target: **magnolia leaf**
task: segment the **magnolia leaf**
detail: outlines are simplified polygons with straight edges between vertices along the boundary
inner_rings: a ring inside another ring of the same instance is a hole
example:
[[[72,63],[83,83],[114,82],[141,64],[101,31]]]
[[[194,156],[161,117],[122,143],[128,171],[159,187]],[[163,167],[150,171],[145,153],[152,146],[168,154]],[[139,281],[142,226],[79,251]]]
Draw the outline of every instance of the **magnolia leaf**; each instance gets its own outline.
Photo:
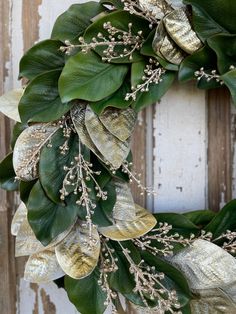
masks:
[[[130,84],[125,80],[122,86],[113,94],[97,102],[92,102],[91,101],[90,106],[95,113],[99,115],[108,107],[110,107],[124,109],[128,108],[131,104],[132,102],[130,99],[129,101],[125,100],[126,95],[130,90]]]
[[[106,308],[106,305],[104,305],[106,298],[106,292],[102,290],[102,287],[98,283],[100,276],[100,271],[96,268],[92,274],[83,279],[77,280],[73,279],[68,276],[65,277],[65,289],[71,302],[74,304],[79,312],[85,314],[103,314]]]
[[[37,76],[51,70],[62,69],[65,63],[65,55],[61,50],[60,52],[60,47],[63,45],[62,42],[54,40],[45,40],[34,45],[30,50],[29,49],[26,53],[22,58],[20,62],[20,71],[19,78],[25,77],[31,80]]]
[[[233,99],[234,104],[236,104],[236,70],[232,70],[221,76],[221,80],[223,80],[223,81],[229,89],[231,93],[231,95]]]
[[[14,126],[12,132],[11,142],[11,146],[12,150],[13,150],[17,139],[23,131],[27,128],[28,128],[28,126],[25,122],[24,124],[17,122]]]
[[[18,110],[18,106],[21,98],[24,92],[23,88],[18,88],[20,89],[13,90],[4,94],[1,96],[0,97],[0,112],[1,112],[9,118],[19,122],[21,121],[20,116]]]
[[[207,40],[208,45],[214,50],[217,56],[217,62],[218,68],[221,74],[223,74],[231,69],[231,67],[236,67],[236,35],[224,34],[219,34],[212,37]]]
[[[127,157],[129,153],[130,149],[130,143],[129,138],[127,141],[123,142],[118,139],[109,132],[100,121],[98,116],[93,112],[90,106],[87,106],[85,116],[85,124],[90,137],[94,144],[105,159],[116,169],[120,167],[122,163]]]
[[[51,143],[50,147],[44,146],[40,154],[39,171],[40,180],[43,188],[47,195],[53,202],[57,203],[61,202],[60,197],[60,190],[63,186],[63,181],[67,173],[64,169],[66,165],[69,169],[71,166],[71,162],[74,162],[76,157],[79,155],[79,139],[76,133],[72,133],[68,139],[63,136],[63,130],[59,129],[51,138],[50,143]],[[66,140],[68,140],[67,144],[70,149],[68,151],[61,153],[60,147],[64,144]],[[74,189],[72,186],[72,193]]]
[[[62,103],[62,102],[58,93],[58,80],[62,70],[52,70],[39,75],[30,82],[26,88],[23,96],[20,101],[19,107],[19,111],[21,118],[22,122],[47,122],[54,121],[62,117],[72,107],[72,103]]]
[[[35,234],[38,240],[45,246],[51,244],[53,240],[57,241],[57,237],[63,233],[68,231],[74,224],[80,211],[80,207],[76,206],[76,200],[73,195],[68,197],[65,204],[56,204],[51,201],[46,195],[39,181],[34,185],[31,191],[27,202],[28,216],[29,223]]]
[[[100,238],[95,225],[90,233],[89,225],[81,223],[77,223],[72,230],[68,236],[55,248],[56,255],[59,263],[64,272],[72,278],[77,279],[81,279],[88,276],[95,268],[98,262],[100,251]]]
[[[124,65],[116,65],[103,62],[102,59],[93,52],[89,52],[85,54],[80,52],[69,59],[62,72],[59,82],[59,90],[62,101],[67,102],[74,99],[80,99],[90,101],[98,101],[112,94],[121,87],[122,84],[128,71],[128,66]]]
[[[132,221],[120,220],[116,220],[114,224],[112,226],[104,227],[99,228],[99,232],[106,237],[116,241],[124,241],[139,237],[145,234],[151,230],[156,224],[157,221],[153,215],[141,207],[135,204],[136,208],[136,219]]]
[[[138,94],[137,97],[136,101],[133,102],[132,106],[137,112],[148,106],[153,104],[159,101],[162,97],[169,89],[173,83],[175,78],[176,74],[175,72],[168,71],[162,75],[162,81],[157,84],[154,83],[150,84],[148,92],[143,92]]]
[[[202,44],[200,40],[197,36],[193,29],[187,13],[186,9],[180,8],[182,9],[175,10],[164,17],[163,22],[167,31],[170,36],[178,46],[179,47],[184,51],[189,54],[191,54],[198,50],[198,49],[202,47]]]
[[[13,153],[9,153],[0,163],[0,188],[4,189],[8,191],[14,191],[18,189],[19,187],[19,183],[17,179],[16,181],[16,175],[13,166]]]
[[[38,123],[40,124],[35,124],[24,130],[20,135],[17,140],[15,144],[13,155],[13,166],[17,177],[24,181],[30,181],[36,179],[38,176],[38,164],[40,152],[44,145],[46,145],[54,133],[58,130],[58,126],[50,124],[46,124]]]
[[[74,4],[70,6],[70,8],[58,17],[55,23],[52,31],[51,38],[60,40],[62,41],[69,40],[71,41],[78,38],[83,35],[84,32],[91,22],[91,19],[97,15],[105,9],[101,4],[91,1],[86,3],[80,4]]]
[[[11,227],[11,234],[15,236],[17,236],[18,232],[19,232],[21,225],[23,222],[27,217],[27,209],[24,203],[22,202],[21,202],[14,215],[12,220]]]
[[[117,179],[113,179],[114,183],[115,183],[116,193],[116,202],[112,212],[113,214],[113,218],[116,222],[116,220],[129,221],[134,221],[136,218],[136,210],[134,201],[132,195],[131,191],[127,183]]]
[[[135,111],[131,108],[124,109],[108,108],[98,117],[107,130],[121,141],[125,142],[132,134],[134,130],[137,119],[137,115]]]
[[[63,271],[59,265],[55,254],[55,248],[51,248],[53,249],[48,249],[30,256],[25,266],[24,279],[27,281],[40,284],[49,282],[64,276],[64,272]]]
[[[230,0],[224,1],[226,0],[184,0],[184,4],[190,4],[193,9],[193,25],[195,30],[198,34],[201,39],[205,40],[213,35],[221,33],[236,33],[236,27],[235,23],[236,15],[236,2]]]

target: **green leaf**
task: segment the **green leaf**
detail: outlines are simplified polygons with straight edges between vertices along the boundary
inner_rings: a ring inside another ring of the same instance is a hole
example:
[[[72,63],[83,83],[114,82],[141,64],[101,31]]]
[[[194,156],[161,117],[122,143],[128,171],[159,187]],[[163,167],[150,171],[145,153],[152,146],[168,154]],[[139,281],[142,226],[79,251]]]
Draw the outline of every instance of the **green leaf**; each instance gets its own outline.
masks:
[[[47,195],[53,202],[57,203],[61,203],[60,196],[60,190],[63,186],[63,181],[67,173],[68,172],[64,170],[64,166],[71,167],[71,162],[74,162],[74,158],[79,155],[79,140],[77,134],[73,133],[73,132],[68,140],[68,144],[69,150],[64,154],[62,154],[60,148],[64,143],[66,139],[63,135],[63,130],[59,129],[51,139],[51,143],[52,147],[44,146],[40,154],[39,171],[40,180],[43,188]],[[71,191],[73,193],[73,186]]]
[[[40,75],[33,79],[27,87],[21,100],[19,106],[19,110],[22,122],[24,123],[28,121],[33,122],[46,122],[53,121],[58,119],[70,109],[72,105],[71,103],[62,103],[60,97],[58,93],[58,79],[60,75],[61,71],[59,70],[53,70]]]
[[[169,278],[173,281],[181,306],[185,306],[188,302],[191,295],[191,291],[190,290],[186,279],[180,271],[170,264],[165,260],[153,255],[148,252],[142,251],[141,254],[142,258],[151,266],[155,266],[158,271],[158,272],[162,272]]]
[[[236,35],[223,34],[219,34],[212,37],[207,40],[208,45],[214,50],[217,56],[217,62],[218,68],[221,74],[225,74],[224,73],[229,71],[231,66],[235,66],[236,68]]]
[[[86,54],[79,52],[78,54],[70,58],[66,64],[59,80],[59,91],[63,102],[67,102],[74,99],[80,99],[90,101],[98,101],[112,94],[121,87],[129,68],[125,65],[116,65],[103,62],[99,56],[92,52]]]
[[[193,7],[193,23],[195,31],[196,31],[201,39],[204,40],[218,33],[236,33],[236,26],[235,22],[236,18],[236,2],[231,0],[185,0],[184,3],[189,4]]]
[[[141,54],[145,56],[155,57],[156,59],[156,55],[157,56],[152,47],[153,40],[155,35],[156,29],[153,29],[148,36],[146,40],[142,46],[141,50],[140,51]]]
[[[34,180],[32,181],[20,181],[20,187],[19,185],[20,195],[20,199],[26,204],[28,200],[30,193],[33,187],[38,180]]]
[[[17,122],[14,126],[13,128],[11,142],[11,146],[12,150],[13,150],[17,139],[22,132],[29,126],[25,123],[24,124],[22,123]]]
[[[93,38],[96,38],[99,32],[106,38],[109,39],[109,35],[110,35],[106,29],[104,29],[104,23],[110,22],[112,26],[129,33],[129,29],[128,25],[132,22],[132,35],[138,35],[138,32],[142,30],[142,35],[145,39],[149,35],[150,31],[149,25],[148,21],[141,18],[134,14],[132,15],[126,11],[117,11],[110,13],[99,19],[89,26],[85,32],[84,36],[85,42],[89,43],[93,42]],[[110,61],[113,63],[126,63],[135,62],[143,58],[137,50],[132,55],[132,59],[129,58],[129,56],[125,57],[119,57]],[[103,46],[98,46],[94,49],[100,56],[104,56],[104,51],[109,45],[101,45]],[[117,45],[114,50],[118,54],[116,55],[124,54],[124,45]],[[118,40],[119,40],[117,36],[120,35],[120,31],[119,33],[113,36]],[[130,50],[130,46],[128,44],[125,48]]]
[[[156,56],[156,58],[162,67],[167,70],[173,71],[177,71],[179,70],[179,66],[175,64],[173,64],[164,59],[163,60],[160,56]]]
[[[141,61],[133,63],[131,67],[131,86],[133,87],[137,87],[138,84],[142,84],[143,82],[142,78],[145,73],[144,72],[144,71],[146,67],[146,60],[141,60]]]
[[[216,69],[216,56],[214,52],[206,46],[205,46],[193,54],[185,58],[181,64],[179,69],[178,78],[180,82],[185,82],[194,79],[196,79],[195,72],[200,70],[203,66],[204,70],[212,70]]]
[[[223,208],[212,220],[205,228],[205,230],[212,233],[214,238],[218,237],[227,231],[227,230],[234,231],[236,230],[236,200],[232,200],[232,201],[225,205]]]
[[[78,311],[82,314],[103,314],[106,308],[104,304],[106,298],[106,294],[98,283],[99,278],[100,274],[98,270],[99,269],[95,269],[92,274],[85,278],[80,280],[76,280],[69,277],[70,276],[65,276],[65,289],[71,302],[75,305]]]
[[[202,228],[207,224],[215,217],[216,213],[210,210],[198,210],[196,211],[188,212],[183,214],[186,218],[190,220],[193,224]]]
[[[31,191],[27,204],[28,212],[28,219],[31,226],[37,238],[43,245],[47,245],[55,238],[60,234],[69,228],[75,221],[79,213],[80,209],[76,204],[76,201],[73,196],[71,196],[66,200],[66,204],[56,204],[51,201],[46,195],[39,181],[34,185]]]
[[[174,81],[176,74],[177,73],[173,72],[167,71],[166,73],[162,75],[162,80],[160,83],[156,84],[154,83],[150,84],[148,92],[139,93],[137,97],[136,101],[133,102],[133,108],[137,111],[139,111],[144,108],[159,101],[160,101],[161,97],[168,91]]]
[[[236,70],[232,70],[222,76],[221,77],[221,78],[225,84],[229,89],[231,93],[231,95],[233,99],[234,104],[236,104]]]
[[[54,25],[51,36],[52,39],[57,39],[63,41],[68,40],[72,41],[82,35],[91,22],[91,19],[97,15],[104,10],[103,6],[98,3],[93,1],[91,1],[81,4],[77,4],[71,5],[69,9],[58,17]]]
[[[19,182],[15,180],[16,175],[14,170],[12,161],[13,153],[9,153],[0,163],[0,188],[1,188],[8,191],[14,191],[18,189],[19,187]]]
[[[100,0],[101,5],[102,4],[106,4],[111,5],[118,9],[123,9],[124,7],[124,5],[122,1],[118,0]]]
[[[115,93],[110,96],[103,99],[97,102],[90,103],[90,106],[95,113],[99,115],[108,107],[113,107],[123,109],[125,109],[129,107],[132,101],[129,101],[125,100],[126,93],[127,94],[130,90],[130,85],[129,83],[125,81],[121,87]]]
[[[20,62],[20,69],[19,78],[25,77],[31,80],[37,76],[51,70],[62,69],[65,63],[65,54],[59,50],[62,45],[62,42],[55,40],[45,40],[35,45],[29,50],[26,53],[22,58]]]

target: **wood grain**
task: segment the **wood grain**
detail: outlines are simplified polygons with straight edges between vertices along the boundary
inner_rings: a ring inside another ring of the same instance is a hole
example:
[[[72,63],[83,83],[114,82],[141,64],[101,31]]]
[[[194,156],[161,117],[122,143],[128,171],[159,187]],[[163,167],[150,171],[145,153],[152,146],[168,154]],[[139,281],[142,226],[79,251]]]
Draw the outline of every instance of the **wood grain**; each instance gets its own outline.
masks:
[[[222,88],[220,89],[212,90],[208,92],[208,190],[209,208],[215,211],[217,211],[229,201],[232,199],[232,167],[231,144],[231,109],[230,94],[226,88]]]

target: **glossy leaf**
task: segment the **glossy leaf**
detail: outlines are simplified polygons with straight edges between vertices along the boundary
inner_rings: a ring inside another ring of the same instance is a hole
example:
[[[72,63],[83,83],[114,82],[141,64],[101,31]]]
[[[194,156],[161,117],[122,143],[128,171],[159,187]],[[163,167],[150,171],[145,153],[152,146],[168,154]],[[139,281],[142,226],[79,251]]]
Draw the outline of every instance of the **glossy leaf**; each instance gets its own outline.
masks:
[[[51,70],[55,70],[62,69],[64,65],[65,61],[65,55],[61,50],[60,52],[60,47],[63,45],[62,42],[55,40],[45,40],[35,45],[29,50],[26,53],[22,58],[20,62],[20,71],[19,76],[20,78],[25,77],[31,80],[37,76]]]
[[[59,80],[59,91],[63,102],[67,102],[74,99],[80,99],[90,101],[98,101],[112,94],[121,87],[128,70],[127,65],[115,65],[103,62],[99,56],[92,52],[86,54],[79,52],[78,54],[70,58],[66,64]]]
[[[142,55],[152,57],[156,58],[154,57],[156,57],[156,53],[154,51],[152,47],[152,44],[156,30],[157,29],[153,29],[148,36],[146,40],[142,46],[141,51],[140,51]]]
[[[41,182],[37,182],[32,189],[28,199],[27,205],[28,211],[28,219],[31,226],[38,240],[42,242],[46,246],[55,238],[61,233],[68,229],[75,221],[79,213],[79,207],[75,204],[75,199],[68,198],[66,204],[56,204],[51,201],[47,197],[40,183]]]
[[[93,273],[84,279],[78,280],[73,279],[68,276],[65,277],[65,289],[71,302],[75,305],[78,311],[82,314],[103,314],[106,308],[104,304],[106,298],[106,294],[98,284],[100,274],[98,270],[99,269],[95,269]]]
[[[108,107],[113,107],[117,108],[124,109],[128,108],[131,104],[132,101],[130,99],[129,101],[125,100],[126,93],[127,94],[130,90],[130,85],[125,81],[121,87],[113,94],[97,102],[92,102],[91,101],[90,106],[95,113],[99,115]]]
[[[196,79],[195,72],[200,70],[203,66],[204,70],[212,70],[216,69],[216,54],[210,49],[206,46],[201,49],[193,54],[185,58],[183,62],[181,63],[178,75],[178,78],[180,82],[185,82],[194,79]]]
[[[62,155],[60,148],[64,143],[66,139],[63,135],[63,132],[60,128],[56,133],[51,139],[51,143],[52,147],[45,146],[42,150],[40,155],[39,172],[40,180],[43,188],[47,195],[52,201],[56,203],[60,203],[60,190],[63,186],[63,181],[67,173],[68,172],[64,170],[64,166],[70,167],[74,159],[79,153],[79,140],[77,135],[72,132],[71,136],[68,140],[68,144],[69,150]],[[73,186],[71,191],[73,193]]]
[[[19,181],[15,180],[16,175],[14,170],[13,167],[13,163],[12,161],[13,157],[13,153],[11,153],[5,157],[0,163],[0,188],[1,188],[8,191],[14,191],[18,189],[19,187]]]
[[[52,39],[57,39],[62,41],[78,39],[84,32],[91,22],[91,19],[97,15],[105,9],[100,4],[93,1],[89,1],[89,2],[81,4],[74,4],[70,6],[70,8],[58,17],[54,25],[51,36]]]
[[[138,35],[139,30],[142,30],[142,34],[145,39],[150,32],[149,25],[147,21],[135,15],[131,15],[126,11],[117,11],[106,15],[99,19],[89,26],[84,35],[85,42],[90,43],[95,36],[96,39],[98,32],[102,33],[105,38],[109,38],[109,33],[104,27],[104,23],[110,22],[112,26],[124,31],[129,32],[128,24],[132,22],[132,35]],[[116,58],[111,60],[111,62],[118,63],[126,63],[135,62],[143,58],[137,51],[132,54],[132,60],[128,57],[122,57]],[[107,45],[97,46],[94,50],[101,56],[105,56],[104,55],[103,51],[109,46]],[[117,46],[114,51],[119,55],[123,53],[123,47]],[[129,46],[125,47],[129,50],[130,48]],[[115,35],[116,38],[119,35]]]
[[[18,110],[18,105],[23,94],[23,90],[24,89],[20,88],[8,92],[0,96],[0,112],[7,116],[9,118],[18,122],[21,122]]]
[[[28,200],[30,193],[34,185],[38,180],[32,180],[34,181],[23,182],[25,181],[20,181],[19,187],[20,193],[20,199],[26,204]]]
[[[217,62],[218,68],[221,74],[225,74],[224,73],[229,71],[231,66],[232,66],[236,67],[236,35],[231,35],[219,34],[208,39],[207,41],[209,45],[215,52],[217,56]]]
[[[231,70],[233,71],[228,72],[222,76],[221,77],[221,78],[225,84],[229,89],[231,93],[231,95],[233,99],[234,104],[236,104],[236,70]]]
[[[194,224],[202,228],[203,227],[207,224],[215,217],[216,213],[212,211],[208,210],[196,210],[198,211],[193,211],[182,214]]]
[[[212,220],[205,228],[205,230],[213,233],[213,237],[215,238],[221,235],[227,231],[227,230],[234,231],[236,230],[236,200],[232,200],[232,201],[225,205],[223,208]]]
[[[184,3],[189,4],[193,7],[193,21],[194,29],[203,40],[207,39],[211,36],[218,33],[236,33],[236,27],[235,23],[236,15],[236,2],[229,0],[207,0],[209,1],[201,0],[185,0]]]
[[[31,82],[27,87],[21,100],[19,106],[19,110],[22,122],[48,122],[53,121],[58,119],[70,109],[72,105],[71,103],[62,103],[60,97],[58,93],[58,79],[60,75],[61,71],[59,70],[53,70],[40,75],[35,78]]]
[[[146,107],[159,101],[162,97],[169,89],[173,83],[176,75],[175,72],[173,72],[167,71],[162,77],[162,81],[158,84],[153,84],[155,83],[150,84],[148,92],[139,93],[137,97],[136,101],[133,102],[132,107],[137,111],[139,111]]]

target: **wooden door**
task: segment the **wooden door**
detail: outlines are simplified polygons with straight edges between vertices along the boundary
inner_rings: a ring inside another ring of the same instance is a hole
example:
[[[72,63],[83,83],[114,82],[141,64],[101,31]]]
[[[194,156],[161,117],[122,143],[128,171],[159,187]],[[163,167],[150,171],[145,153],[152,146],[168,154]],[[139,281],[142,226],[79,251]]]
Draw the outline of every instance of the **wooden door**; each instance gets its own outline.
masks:
[[[235,160],[236,138],[235,134],[236,112],[231,106],[228,92],[224,90],[211,91],[207,94],[196,89],[193,84],[181,85],[175,84],[161,102],[140,113],[133,143],[134,163],[137,170],[142,173],[142,181],[148,186],[153,186],[157,192],[157,197],[150,197],[141,196],[134,186],[133,191],[137,202],[155,212],[168,211],[178,212],[208,208],[218,210],[236,194],[235,183],[236,177]],[[14,240],[10,235],[10,224],[17,202],[17,197],[11,194],[0,191],[0,313],[13,314],[73,314],[77,312],[67,299],[65,292],[59,289],[53,284],[39,286],[34,284],[26,283],[23,279],[24,258],[14,259]],[[18,63],[24,52],[36,42],[49,37],[54,22],[57,16],[78,0],[2,0],[0,4],[0,82],[0,94],[22,84],[17,80],[18,74]],[[9,120],[0,115],[0,158],[4,156],[9,150],[11,124]]]

